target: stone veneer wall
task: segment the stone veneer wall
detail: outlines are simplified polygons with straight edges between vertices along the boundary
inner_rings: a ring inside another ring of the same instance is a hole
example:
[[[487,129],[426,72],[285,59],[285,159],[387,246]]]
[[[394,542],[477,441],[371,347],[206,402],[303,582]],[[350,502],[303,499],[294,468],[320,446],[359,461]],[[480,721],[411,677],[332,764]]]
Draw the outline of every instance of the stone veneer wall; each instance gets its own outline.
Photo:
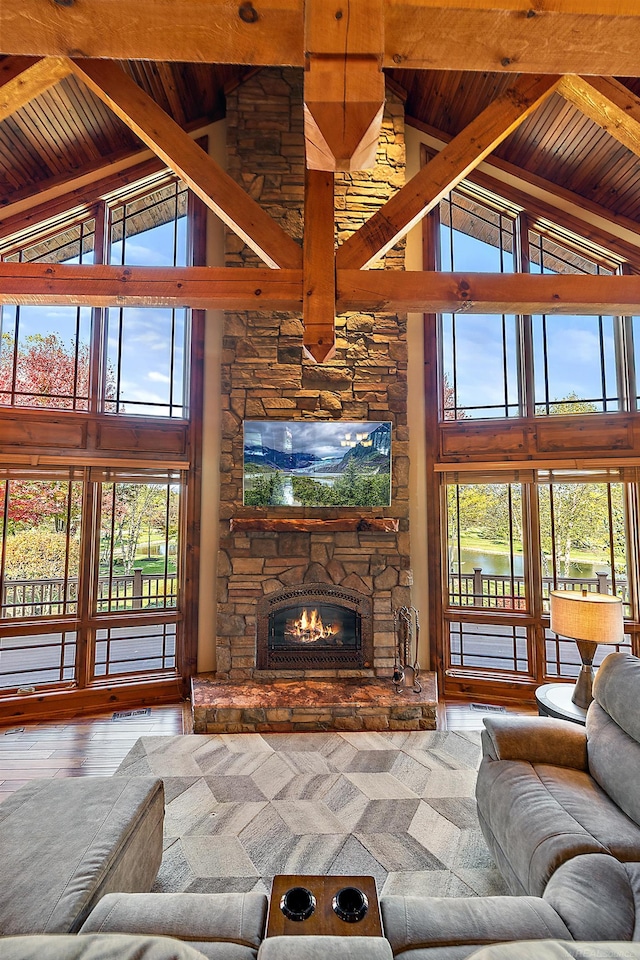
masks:
[[[394,649],[393,610],[411,602],[407,404],[407,345],[405,316],[350,314],[338,317],[336,357],[321,366],[303,356],[301,318],[290,314],[245,312],[226,314],[222,362],[222,440],[220,506],[221,537],[218,569],[217,676],[227,679],[352,676],[386,676],[391,673]],[[247,419],[392,420],[392,505],[386,509],[321,508],[249,508],[242,505],[243,421]],[[227,97],[228,171],[293,236],[301,240],[305,176],[301,69],[263,69]],[[255,669],[256,602],[260,597],[286,586],[306,582],[325,582],[351,587],[373,597],[374,623],[374,660],[372,669],[268,672]],[[376,167],[369,172],[336,175],[336,234],[341,241],[404,183],[404,111],[402,102],[389,91]],[[229,522],[232,517],[352,517],[356,515],[398,517],[399,532],[231,532]],[[227,266],[262,265],[241,240],[229,232],[227,239]],[[386,255],[387,268],[403,269],[405,251],[401,243]]]

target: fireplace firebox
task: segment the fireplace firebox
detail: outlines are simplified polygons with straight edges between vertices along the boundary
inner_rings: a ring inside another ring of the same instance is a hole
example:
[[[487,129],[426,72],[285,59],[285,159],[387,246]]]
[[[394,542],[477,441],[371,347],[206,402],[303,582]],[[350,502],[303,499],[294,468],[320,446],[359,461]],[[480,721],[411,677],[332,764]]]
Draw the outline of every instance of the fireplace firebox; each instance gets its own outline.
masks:
[[[256,662],[258,670],[299,669],[305,670],[324,669],[359,669],[371,667],[373,654],[372,631],[372,604],[370,598],[352,589],[319,583],[302,585],[273,593],[259,601],[257,613],[257,649]]]

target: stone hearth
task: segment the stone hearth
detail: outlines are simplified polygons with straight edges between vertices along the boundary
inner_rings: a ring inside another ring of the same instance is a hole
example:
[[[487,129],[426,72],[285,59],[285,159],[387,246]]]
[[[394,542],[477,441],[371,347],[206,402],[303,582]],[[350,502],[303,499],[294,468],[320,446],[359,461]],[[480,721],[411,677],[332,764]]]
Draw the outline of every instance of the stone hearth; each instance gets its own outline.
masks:
[[[418,695],[407,689],[397,693],[391,681],[377,679],[305,680],[277,680],[266,683],[251,681],[221,682],[212,674],[203,674],[192,679],[192,702],[194,733],[286,732],[301,731],[380,731],[431,730],[436,728],[437,691],[435,673],[421,674],[422,692]]]

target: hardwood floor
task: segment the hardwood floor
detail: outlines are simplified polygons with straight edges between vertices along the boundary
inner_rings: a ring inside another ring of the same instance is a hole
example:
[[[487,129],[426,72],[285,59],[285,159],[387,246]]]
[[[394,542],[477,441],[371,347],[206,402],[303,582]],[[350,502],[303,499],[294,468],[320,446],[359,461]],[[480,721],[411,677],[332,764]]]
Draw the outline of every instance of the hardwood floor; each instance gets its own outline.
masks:
[[[112,775],[137,739],[142,736],[182,734],[185,730],[182,704],[152,707],[142,711],[123,711],[84,716],[77,719],[18,723],[12,726],[0,727],[0,801],[28,781],[39,778]]]
[[[140,736],[177,735],[190,732],[190,704],[180,704],[153,707],[137,711],[119,711],[80,717],[76,719],[17,723],[11,726],[0,726],[0,801],[26,783],[38,778],[112,775],[135,742]],[[438,729],[457,730],[481,730],[483,717],[503,712],[503,708],[452,701],[439,710]],[[528,706],[509,708],[509,712],[535,714],[535,710]]]

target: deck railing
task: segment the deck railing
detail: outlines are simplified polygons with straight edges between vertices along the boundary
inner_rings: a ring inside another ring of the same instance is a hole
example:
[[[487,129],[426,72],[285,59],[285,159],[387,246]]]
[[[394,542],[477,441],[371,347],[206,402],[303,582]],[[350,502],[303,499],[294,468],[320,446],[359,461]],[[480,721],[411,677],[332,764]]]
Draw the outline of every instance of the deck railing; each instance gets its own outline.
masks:
[[[520,610],[526,609],[525,579],[519,576],[484,574],[481,567],[474,567],[473,573],[449,573],[449,593],[450,603],[455,606],[492,608]],[[552,577],[542,577],[543,599],[548,600],[551,589],[579,590],[586,589],[590,592],[611,593],[611,579],[608,573],[602,571],[591,578],[569,577],[558,577],[555,582]],[[625,609],[628,602],[628,585],[626,580],[616,578],[616,595],[622,599]]]
[[[134,568],[131,574],[106,576],[98,578],[97,612],[136,610],[163,607],[175,607],[177,603],[178,577],[175,573],[144,574],[141,568]],[[77,609],[78,591],[78,578],[50,578],[52,579],[4,581],[2,595],[2,615],[7,618],[49,616],[59,616],[75,613]]]

